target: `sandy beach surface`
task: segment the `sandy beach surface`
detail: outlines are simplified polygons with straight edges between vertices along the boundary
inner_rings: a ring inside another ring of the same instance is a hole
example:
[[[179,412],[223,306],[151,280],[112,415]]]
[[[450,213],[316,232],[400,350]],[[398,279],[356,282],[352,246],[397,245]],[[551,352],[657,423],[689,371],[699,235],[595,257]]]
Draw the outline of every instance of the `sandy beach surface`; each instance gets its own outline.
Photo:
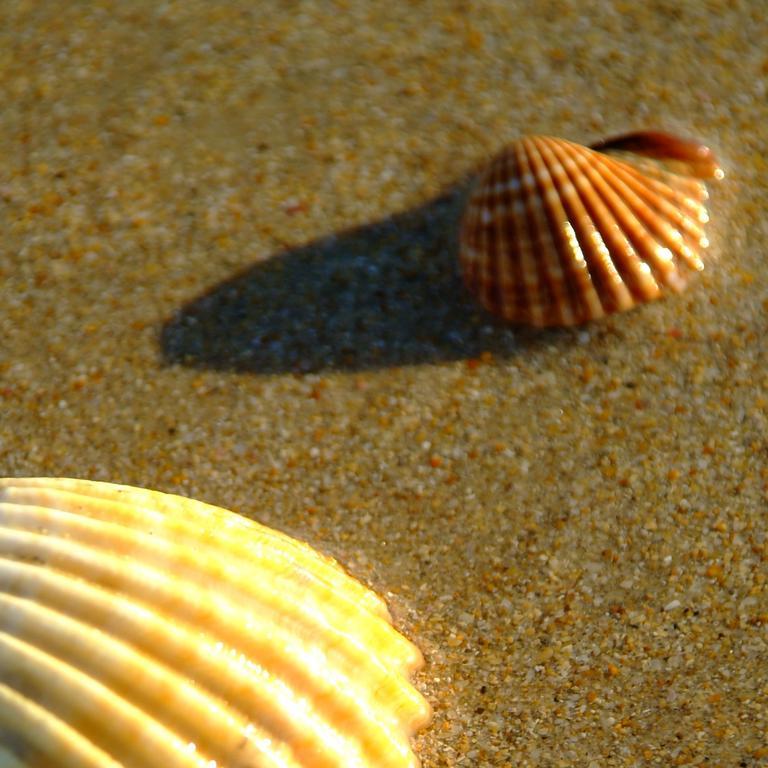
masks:
[[[768,20],[763,2],[512,0],[290,0],[17,2],[0,4],[0,475],[87,477],[181,493],[226,507],[303,538],[387,598],[400,629],[423,649],[428,663],[415,681],[434,707],[434,721],[414,742],[424,767],[760,766],[768,763],[768,341],[768,126]],[[708,266],[685,293],[585,327],[540,332],[502,327],[484,314],[462,288],[456,265],[456,231],[468,177],[507,142],[524,133],[546,133],[588,143],[620,131],[658,127],[705,139],[721,156],[727,179],[712,189]]]

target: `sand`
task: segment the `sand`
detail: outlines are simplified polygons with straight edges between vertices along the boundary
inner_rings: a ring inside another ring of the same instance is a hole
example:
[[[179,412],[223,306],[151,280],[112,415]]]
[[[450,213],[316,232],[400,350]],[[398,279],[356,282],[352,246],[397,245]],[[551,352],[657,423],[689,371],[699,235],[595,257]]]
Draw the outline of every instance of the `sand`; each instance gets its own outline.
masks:
[[[399,628],[423,649],[428,663],[416,681],[436,710],[433,723],[414,742],[424,766],[758,766],[768,760],[768,391],[766,240],[768,236],[768,23],[762,2],[403,1],[97,2],[7,2],[0,5],[0,339],[0,474],[76,476],[138,485],[193,496],[237,511],[311,542],[389,600]],[[586,327],[540,332],[503,327],[490,320],[463,291],[456,270],[456,228],[468,178],[477,166],[520,133],[547,133],[585,142],[644,126],[701,136],[721,155],[728,176],[712,192],[708,267],[686,293]]]

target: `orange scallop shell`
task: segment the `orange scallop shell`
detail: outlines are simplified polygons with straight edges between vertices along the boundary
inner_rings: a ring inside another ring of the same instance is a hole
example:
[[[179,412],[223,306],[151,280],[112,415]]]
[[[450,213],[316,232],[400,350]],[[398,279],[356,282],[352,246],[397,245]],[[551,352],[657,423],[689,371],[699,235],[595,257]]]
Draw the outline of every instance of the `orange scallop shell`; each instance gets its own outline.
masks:
[[[465,283],[487,310],[510,322],[541,327],[581,324],[659,297],[667,289],[678,292],[684,288],[690,275],[703,269],[702,253],[709,244],[705,235],[707,190],[701,178],[722,178],[723,174],[708,147],[654,131],[618,137],[588,148],[556,137],[525,136],[504,149],[480,174],[468,201],[460,232],[460,261]],[[664,165],[636,156],[640,155],[664,161]],[[608,151],[621,152],[620,156],[604,154]]]

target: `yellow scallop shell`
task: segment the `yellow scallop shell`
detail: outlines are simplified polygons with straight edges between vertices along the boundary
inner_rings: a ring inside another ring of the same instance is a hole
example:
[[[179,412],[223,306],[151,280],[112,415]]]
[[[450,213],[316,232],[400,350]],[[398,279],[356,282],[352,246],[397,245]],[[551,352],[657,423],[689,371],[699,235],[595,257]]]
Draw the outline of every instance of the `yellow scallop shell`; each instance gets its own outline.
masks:
[[[690,276],[704,268],[702,256],[709,242],[705,234],[707,190],[701,178],[720,179],[724,175],[710,150],[699,143],[657,132],[643,132],[610,139],[589,147],[549,136],[525,136],[509,145],[478,176],[462,219],[459,256],[465,283],[487,310],[510,322],[536,326],[577,325],[660,297],[666,289],[680,292]],[[663,165],[637,158],[639,154],[663,161]]]
[[[408,738],[429,720],[429,706],[407,679],[422,663],[420,651],[393,628],[385,603],[331,561],[301,542],[225,510],[182,497],[119,485],[67,479],[0,479],[0,766],[95,768],[130,766],[166,768],[400,768],[419,765]]]

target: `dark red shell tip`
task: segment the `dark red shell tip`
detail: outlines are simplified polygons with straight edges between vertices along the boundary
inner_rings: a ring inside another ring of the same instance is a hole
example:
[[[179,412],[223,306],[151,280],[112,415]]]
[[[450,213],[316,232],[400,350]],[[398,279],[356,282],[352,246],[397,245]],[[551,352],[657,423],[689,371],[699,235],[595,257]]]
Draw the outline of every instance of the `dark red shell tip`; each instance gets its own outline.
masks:
[[[633,153],[664,161],[678,162],[684,165],[691,175],[703,179],[723,179],[724,173],[711,149],[697,140],[681,137],[661,131],[640,131],[620,135],[599,141],[590,145],[590,149],[602,152],[614,150]]]

